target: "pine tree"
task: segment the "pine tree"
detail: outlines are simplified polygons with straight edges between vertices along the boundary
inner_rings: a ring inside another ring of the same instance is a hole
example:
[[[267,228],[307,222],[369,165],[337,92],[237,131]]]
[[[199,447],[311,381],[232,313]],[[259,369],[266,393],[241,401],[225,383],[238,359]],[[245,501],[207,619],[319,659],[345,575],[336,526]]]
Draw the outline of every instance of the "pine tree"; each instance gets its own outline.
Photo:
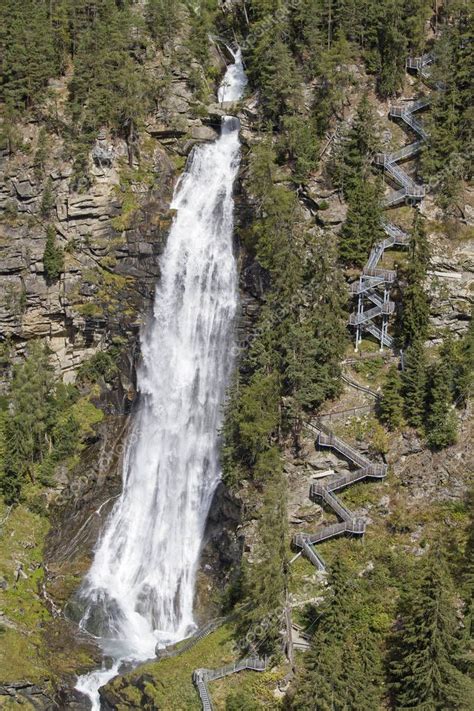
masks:
[[[381,694],[381,657],[374,634],[367,622],[370,618],[370,610],[361,594],[361,580],[351,578],[345,564],[338,558],[332,566],[328,583],[330,591],[322,606],[317,608],[312,625],[316,625],[310,648],[304,657],[303,664],[296,678],[287,700],[292,711],[330,711],[348,709],[360,711],[379,707]]]
[[[347,297],[336,262],[337,254],[335,240],[307,233],[300,248],[304,256],[304,267],[299,294],[299,304],[282,326],[281,343],[285,395],[289,396],[288,404],[292,417],[300,418],[303,410],[315,410],[325,399],[334,397],[340,392],[340,361],[343,356],[346,344],[346,305]]]
[[[410,346],[404,354],[404,369],[402,373],[402,392],[404,400],[404,410],[405,418],[409,425],[421,429],[424,423],[427,374],[427,368],[426,357],[423,344],[418,338]]]
[[[349,570],[339,557],[331,568],[328,582],[329,592],[323,608],[317,618],[316,628],[311,642],[311,646],[304,659],[304,665],[295,681],[296,690],[291,698],[290,708],[294,711],[331,711],[339,699],[340,687],[339,681],[342,667],[343,647],[350,621],[350,609],[347,604],[350,599],[349,580]]]
[[[267,482],[264,490],[263,505],[258,522],[258,542],[253,563],[247,562],[243,569],[242,598],[237,610],[239,636],[245,640],[245,648],[250,651],[256,651],[259,655],[272,654],[278,651],[281,641],[281,631],[284,627],[284,612],[286,600],[287,576],[287,510],[286,482],[282,469],[281,455],[276,452],[267,460],[271,465],[271,470],[267,470],[265,476]]]
[[[403,24],[403,18],[399,4],[396,0],[387,0],[382,5],[383,11],[377,33],[378,39],[378,49],[380,57],[380,73],[377,84],[378,91],[382,97],[391,96],[399,90],[402,84],[405,70],[406,41]]]
[[[340,234],[339,245],[339,252],[341,261],[346,264],[362,267],[366,261],[372,246],[383,238],[383,233],[381,222],[380,192],[378,184],[371,183],[364,179],[359,179],[351,190],[348,205],[347,217]]]
[[[55,196],[53,190],[52,180],[49,176],[44,186],[41,200],[40,209],[41,215],[46,218],[50,213],[55,203]]]
[[[157,40],[162,49],[166,43],[174,38],[180,24],[180,3],[176,0],[149,0],[147,4],[145,17],[147,26],[153,38]]]
[[[431,108],[427,121],[430,135],[430,146],[423,151],[422,160],[424,176],[431,179],[431,184],[437,195],[437,202],[445,210],[449,210],[455,203],[461,187],[461,180],[472,175],[472,164],[470,156],[472,152],[472,82],[469,69],[474,60],[472,43],[473,23],[473,14],[469,7],[462,3],[450,3],[441,35],[435,46],[436,59],[433,71],[433,80],[436,87],[432,97]]]
[[[374,111],[365,92],[360,102],[351,127],[345,139],[340,142],[331,171],[334,184],[342,189],[346,200],[359,185],[361,180],[369,178],[370,168],[374,153],[377,151],[379,144],[377,122]]]
[[[322,52],[318,60],[315,56],[317,85],[313,103],[313,114],[317,135],[322,138],[329,127],[334,116],[340,117],[346,101],[347,91],[353,81],[353,77],[347,66],[353,57],[353,49],[344,35],[340,33],[330,47]]]
[[[281,146],[287,158],[292,162],[294,179],[296,183],[305,183],[311,172],[316,168],[318,144],[310,118],[304,115],[294,115],[282,117],[282,137]]]
[[[400,619],[397,631],[394,636],[390,668],[395,708],[400,709],[432,709],[437,710],[469,708],[469,684],[467,679],[455,666],[459,645],[456,612],[449,575],[437,552],[424,562],[417,578],[411,581],[400,602]]]
[[[47,235],[44,253],[43,256],[43,263],[46,281],[52,283],[57,280],[64,269],[64,254],[62,250],[55,245],[55,228],[50,224],[47,229]]]
[[[440,355],[442,367],[445,373],[451,395],[452,401],[456,406],[465,404],[469,396],[472,389],[472,382],[474,371],[474,354],[473,343],[474,327],[471,319],[467,333],[461,339],[455,339],[449,331],[444,335],[440,350]]]
[[[461,567],[461,578],[462,584],[461,591],[465,606],[463,612],[463,617],[464,627],[460,660],[460,668],[473,679],[474,677],[474,569],[474,489],[471,489],[467,497],[467,508],[470,513],[470,519],[468,527],[468,535],[465,546]]]
[[[271,121],[273,125],[278,125],[280,118],[284,116],[293,114],[301,104],[299,93],[299,76],[295,62],[288,47],[280,36],[281,30],[277,27],[270,33],[264,34],[252,54],[249,70],[249,78],[259,88],[260,104],[263,118]]]
[[[403,348],[407,348],[417,339],[424,342],[428,334],[429,316],[429,301],[425,286],[425,282],[430,259],[429,250],[425,229],[421,216],[417,211],[415,216],[410,240],[408,256],[408,264],[404,272],[405,284],[402,294],[402,308],[399,327],[401,344]]]
[[[402,389],[402,383],[399,372],[396,366],[391,366],[387,374],[383,388],[382,397],[379,407],[379,413],[381,421],[388,426],[391,431],[397,429],[403,424],[403,405],[404,403],[401,391]]]
[[[7,503],[13,503],[19,500],[22,487],[28,476],[33,478],[33,464],[42,458],[48,445],[47,434],[50,423],[50,400],[53,390],[53,378],[47,350],[34,341],[30,346],[28,356],[24,363],[14,368],[13,377],[11,385],[9,417],[5,427],[5,436],[6,448],[3,474],[0,483],[2,492]]]
[[[108,126],[126,139],[130,150],[136,141],[137,130],[149,100],[146,79],[132,55],[132,29],[133,21],[127,4],[121,11],[114,3],[108,2],[101,5],[93,22],[79,35],[74,64],[74,74],[69,84],[69,105],[75,128],[80,130],[82,140],[90,143],[98,129],[103,126]]]
[[[455,414],[451,406],[452,400],[452,396],[450,390],[450,384],[449,371],[444,367],[443,363],[435,363],[431,369],[428,385],[427,415],[426,419],[427,439],[430,446],[434,449],[441,449],[454,443],[456,439],[456,419]]]
[[[460,347],[460,367],[455,382],[455,390],[454,397],[456,402],[464,405],[472,394],[474,386],[474,309],[472,310],[468,329],[461,342]]]
[[[46,3],[29,0],[18,2],[14,0],[5,0],[0,6],[0,100],[4,101],[10,106],[20,110],[28,109],[44,97],[48,79],[56,74],[55,54]]]

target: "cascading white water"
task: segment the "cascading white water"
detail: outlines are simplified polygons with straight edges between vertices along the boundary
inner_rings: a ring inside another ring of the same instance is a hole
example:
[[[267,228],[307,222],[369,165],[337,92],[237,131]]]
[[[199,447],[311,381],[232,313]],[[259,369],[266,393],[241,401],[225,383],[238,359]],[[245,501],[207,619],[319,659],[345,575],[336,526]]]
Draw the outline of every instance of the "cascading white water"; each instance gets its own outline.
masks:
[[[161,262],[161,279],[156,291],[153,319],[142,335],[142,364],[137,378],[142,401],[124,463],[122,493],[111,513],[79,595],[85,611],[80,625],[97,635],[105,655],[113,658],[113,666],[79,677],[76,688],[91,699],[93,709],[100,709],[98,688],[118,673],[122,661],[139,661],[153,657],[156,644],[170,644],[187,636],[193,629],[193,601],[195,578],[207,515],[220,475],[218,452],[218,432],[222,416],[222,406],[232,364],[233,323],[237,304],[237,278],[233,247],[233,185],[240,163],[239,122],[233,117],[223,117],[220,139],[194,150],[187,169],[176,189],[171,208],[177,210]],[[246,80],[239,51],[219,88],[218,101],[236,101],[242,96]]]

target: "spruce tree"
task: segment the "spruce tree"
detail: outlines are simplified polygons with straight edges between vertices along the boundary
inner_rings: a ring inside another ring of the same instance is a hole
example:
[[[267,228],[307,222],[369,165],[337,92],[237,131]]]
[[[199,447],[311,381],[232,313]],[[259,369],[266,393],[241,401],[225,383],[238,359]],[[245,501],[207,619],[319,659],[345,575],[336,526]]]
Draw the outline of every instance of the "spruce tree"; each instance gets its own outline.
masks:
[[[421,429],[424,423],[426,387],[427,379],[427,367],[425,351],[423,343],[417,338],[410,346],[404,354],[404,368],[402,374],[402,392],[404,400],[404,412],[407,423],[413,427]]]
[[[176,0],[148,0],[145,16],[146,23],[152,37],[157,40],[158,44],[163,48],[166,43],[173,39],[179,27],[181,18],[180,15],[180,3]]]
[[[470,71],[474,58],[472,42],[473,24],[473,14],[469,7],[463,3],[451,3],[446,9],[446,16],[441,35],[435,46],[435,61],[433,71],[433,81],[435,88],[433,92],[430,110],[427,120],[430,137],[430,145],[424,150],[422,158],[423,172],[426,178],[430,178],[432,187],[437,195],[437,202],[445,210],[450,210],[458,198],[462,178],[468,178],[472,173],[472,161],[470,157],[472,153],[472,82]]]
[[[426,233],[421,215],[417,212],[415,216],[411,234],[408,255],[408,264],[404,271],[405,283],[402,294],[402,308],[399,327],[401,344],[403,348],[407,348],[417,339],[425,341],[428,334],[429,316],[429,300],[425,287],[425,283],[429,262],[429,250]]]
[[[286,157],[291,161],[293,170],[294,181],[297,183],[305,183],[311,172],[316,168],[318,144],[315,134],[311,119],[301,113],[300,115],[284,116],[282,119],[282,137],[281,146]]]
[[[33,0],[24,0],[20,2],[13,0],[5,0],[0,6],[0,99],[12,107],[22,110],[28,109],[44,98],[48,79],[56,74],[55,55],[47,8],[47,4]]]
[[[430,709],[442,711],[449,709],[469,709],[469,681],[455,666],[459,645],[456,609],[449,575],[438,551],[423,562],[417,577],[409,583],[400,602],[399,623],[393,639],[390,670],[395,709]]]
[[[373,157],[379,146],[377,123],[374,111],[365,92],[359,103],[355,117],[350,129],[337,148],[331,171],[334,184],[342,189],[344,195],[347,200],[353,191],[357,188],[361,180],[368,179],[370,174],[370,168]]]
[[[113,3],[107,2],[100,6],[93,23],[79,35],[74,64],[74,73],[69,85],[69,107],[76,130],[80,130],[82,140],[88,143],[94,138],[97,130],[104,125],[126,138],[130,151],[132,143],[136,142],[136,132],[148,104],[147,83],[146,78],[132,55],[132,34],[133,20],[127,3],[121,10]]]
[[[354,184],[349,196],[347,217],[340,234],[339,241],[339,252],[341,261],[346,264],[362,267],[366,261],[372,246],[383,238],[383,233],[381,222],[380,192],[378,183],[371,183],[362,176]]]
[[[427,438],[429,445],[434,449],[441,449],[454,443],[456,439],[456,417],[451,405],[452,401],[452,396],[450,390],[450,383],[449,372],[443,363],[435,363],[431,369],[428,385],[427,412],[426,422]]]
[[[378,40],[378,49],[380,57],[380,72],[377,84],[379,94],[383,97],[387,97],[396,93],[402,85],[405,69],[406,47],[406,41],[403,24],[403,16],[401,12],[399,3],[395,0],[387,0],[382,4],[383,12],[380,18],[380,23],[377,34]]]
[[[288,707],[294,711],[330,711],[348,709],[360,711],[379,707],[381,694],[381,657],[374,634],[368,623],[370,619],[370,608],[361,593],[362,584],[359,578],[352,578],[346,565],[339,557],[332,565],[328,581],[329,590],[322,606],[316,608],[311,624],[314,629],[311,645],[288,696]]]
[[[346,305],[347,297],[343,284],[343,279],[337,267],[336,241],[307,232],[301,247],[304,257],[302,280],[299,292],[299,304],[283,326],[281,336],[282,358],[285,392],[290,398],[289,407],[296,418],[301,417],[302,410],[315,410],[325,399],[334,397],[340,392],[340,361],[343,356],[346,344]]]
[[[463,337],[460,346],[460,368],[455,383],[455,391],[454,395],[456,403],[465,404],[472,394],[474,385],[474,308],[471,313],[471,316],[467,332]]]
[[[277,653],[281,642],[281,631],[284,627],[285,621],[284,611],[286,602],[287,574],[287,510],[286,480],[282,468],[282,458],[276,454],[267,459],[272,468],[265,472],[266,484],[263,497],[263,504],[258,520],[258,542],[254,554],[254,561],[246,563],[243,569],[242,598],[237,609],[237,614],[239,638],[245,639],[245,648],[261,655]]]
[[[344,643],[350,623],[350,584],[349,571],[342,559],[338,558],[331,567],[328,582],[328,593],[322,609],[316,613],[316,627],[311,642],[310,648],[305,656],[303,667],[295,680],[295,691],[290,697],[290,708],[294,711],[330,711],[339,700]]]
[[[382,422],[387,425],[390,430],[396,430],[403,424],[403,407],[404,401],[402,395],[402,381],[397,366],[391,366],[387,374],[383,388],[382,394],[382,398],[379,405],[379,415]]]
[[[55,204],[55,197],[52,184],[52,179],[49,177],[44,185],[43,192],[41,200],[40,209],[41,215],[47,218]]]
[[[464,625],[461,654],[460,657],[460,668],[474,679],[474,569],[474,488],[471,488],[467,497],[467,508],[470,513],[470,518],[468,528],[468,534],[464,549],[461,567],[461,591],[464,602],[463,619]]]
[[[53,283],[57,280],[64,269],[64,253],[60,248],[56,246],[55,239],[56,234],[53,226],[49,225],[47,229],[47,234],[45,248],[43,255],[43,263],[46,281],[49,283]]]
[[[301,105],[301,98],[299,92],[300,79],[294,59],[287,45],[281,37],[282,27],[276,26],[271,33],[264,33],[252,53],[249,69],[249,78],[259,89],[261,111],[263,119],[271,121],[276,127],[283,116],[294,114]]]
[[[3,474],[0,482],[1,490],[7,503],[13,503],[19,500],[22,487],[28,477],[33,478],[33,464],[42,459],[48,446],[47,433],[50,426],[50,402],[53,391],[53,377],[47,350],[34,341],[29,347],[28,357],[22,365],[15,366],[9,396],[10,401],[9,414],[4,433],[6,445]]]

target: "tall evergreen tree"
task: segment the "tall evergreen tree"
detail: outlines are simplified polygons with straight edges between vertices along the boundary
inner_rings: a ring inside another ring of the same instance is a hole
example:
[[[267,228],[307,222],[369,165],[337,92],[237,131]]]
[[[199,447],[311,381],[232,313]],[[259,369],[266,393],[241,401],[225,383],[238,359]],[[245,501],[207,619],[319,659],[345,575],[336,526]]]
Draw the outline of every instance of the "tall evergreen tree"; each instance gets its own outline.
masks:
[[[180,24],[181,16],[180,0],[148,0],[145,15],[146,24],[153,38],[157,40],[160,46],[162,47],[175,36]]]
[[[287,577],[287,542],[286,481],[282,469],[282,460],[276,450],[270,457],[265,456],[266,461],[271,467],[265,474],[266,484],[263,497],[263,506],[258,519],[258,544],[255,551],[255,560],[251,563],[247,562],[243,569],[242,598],[237,610],[239,638],[245,639],[246,648],[261,655],[278,652],[281,640],[281,631],[284,627],[284,608],[286,601]]]
[[[282,337],[283,367],[285,394],[290,396],[292,415],[301,418],[301,410],[316,409],[325,399],[335,397],[340,391],[340,361],[343,356],[346,344],[346,297],[342,276],[339,272],[336,264],[337,254],[335,241],[308,233],[301,247],[304,253],[304,268],[301,285],[299,306],[283,326]]]
[[[311,172],[316,167],[318,143],[315,134],[315,130],[313,125],[311,119],[303,114],[287,116],[282,117],[281,144],[285,157],[291,161],[293,170],[294,179],[296,183],[305,183]]]
[[[57,280],[64,269],[64,255],[63,250],[56,245],[56,233],[54,228],[52,225],[48,225],[47,230],[46,242],[43,257],[43,263],[45,276],[47,283],[52,283]]]
[[[386,0],[380,7],[381,12],[379,25],[377,31],[378,49],[380,57],[380,72],[377,84],[379,93],[383,97],[391,96],[401,88],[405,71],[406,39],[403,23],[403,16],[401,12],[399,3],[395,0]]]
[[[27,109],[44,97],[48,79],[56,74],[55,54],[48,15],[47,4],[36,0],[26,0],[19,2],[12,0],[5,0],[0,7],[0,99],[16,109]]]
[[[473,94],[469,68],[474,60],[474,52],[472,44],[473,28],[473,12],[464,2],[453,2],[446,9],[446,19],[440,38],[435,46],[436,60],[434,64],[433,77],[435,87],[432,97],[431,108],[427,120],[430,137],[430,142],[423,152],[422,161],[424,175],[431,180],[432,187],[437,195],[438,204],[445,210],[450,209],[456,201],[461,187],[461,179],[470,177],[472,173],[472,114]]]
[[[470,489],[467,499],[467,507],[470,512],[470,518],[468,528],[468,534],[464,550],[461,569],[461,577],[462,585],[461,590],[464,603],[463,619],[464,623],[463,640],[463,646],[460,657],[460,665],[462,670],[474,679],[474,488]]]
[[[371,183],[360,177],[353,187],[349,197],[347,217],[340,234],[339,243],[339,253],[341,261],[346,264],[362,267],[366,261],[372,246],[383,238],[383,233],[381,222],[380,190],[378,183]]]
[[[132,19],[128,6],[121,10],[112,2],[108,1],[101,4],[93,23],[79,36],[74,65],[74,74],[69,85],[69,103],[73,121],[82,134],[83,138],[92,139],[99,127],[108,126],[126,139],[130,150],[136,141],[136,136],[140,122],[149,100],[146,91],[147,84],[142,71],[131,54],[132,44]]]
[[[337,559],[332,566],[328,582],[330,591],[323,605],[316,610],[316,625],[309,650],[304,657],[303,665],[288,696],[288,707],[294,711],[330,711],[352,709],[359,711],[379,707],[381,692],[381,657],[372,631],[367,623],[371,612],[365,607],[362,612],[360,592],[360,579],[350,578],[348,569],[341,559]]]
[[[340,143],[336,152],[331,172],[334,184],[342,189],[344,195],[347,200],[353,191],[360,185],[361,180],[367,179],[371,172],[370,168],[374,153],[378,150],[379,143],[377,122],[374,111],[365,93],[360,101],[351,127],[346,136]]]
[[[407,350],[404,355],[404,369],[402,373],[402,392],[404,399],[404,410],[405,418],[408,424],[416,428],[422,428],[424,422],[427,373],[427,367],[425,351],[423,343],[417,338]]]
[[[474,308],[471,312],[471,316],[467,332],[463,337],[460,344],[460,368],[455,381],[455,388],[454,397],[457,403],[464,404],[472,394],[474,386]]]
[[[293,114],[301,104],[299,85],[300,80],[294,59],[287,45],[281,37],[283,27],[275,26],[270,33],[263,33],[261,40],[256,44],[250,59],[249,74],[250,80],[259,88],[260,104],[263,118],[270,121],[276,126],[282,117]]]
[[[398,628],[394,636],[390,668],[395,709],[430,709],[442,711],[449,709],[468,709],[473,699],[469,681],[455,666],[459,645],[459,633],[455,607],[449,575],[438,554],[430,556],[422,565],[417,578],[409,584],[400,602],[400,616]]]
[[[6,423],[4,432],[6,447],[3,472],[0,487],[7,504],[18,501],[22,487],[28,476],[33,479],[33,465],[36,461],[41,460],[49,445],[47,435],[51,422],[50,402],[53,389],[53,377],[47,350],[34,341],[29,348],[29,355],[23,364],[15,366],[11,385],[9,418]]]
[[[426,421],[427,437],[429,445],[435,449],[440,449],[445,447],[454,443],[456,439],[456,417],[452,405],[452,395],[450,389],[450,376],[449,371],[442,362],[433,364],[431,369],[428,384],[427,413]]]
[[[425,227],[418,211],[415,215],[410,241],[408,255],[408,263],[404,273],[405,284],[402,294],[402,308],[399,326],[401,346],[406,349],[417,339],[424,342],[428,334],[429,316],[429,298],[425,287],[425,283],[430,257]]]
[[[394,430],[400,427],[403,421],[403,405],[404,403],[401,391],[402,389],[402,384],[399,372],[397,366],[391,366],[387,374],[383,388],[379,409],[380,418],[383,423],[387,425],[389,429]]]

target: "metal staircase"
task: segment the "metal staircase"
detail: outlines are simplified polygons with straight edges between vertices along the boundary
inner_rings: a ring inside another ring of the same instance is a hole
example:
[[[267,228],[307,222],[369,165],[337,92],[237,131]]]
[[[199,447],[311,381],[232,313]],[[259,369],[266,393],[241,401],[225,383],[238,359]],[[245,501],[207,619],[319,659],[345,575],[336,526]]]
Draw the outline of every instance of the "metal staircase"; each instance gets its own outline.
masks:
[[[198,691],[201,700],[203,711],[213,711],[213,707],[208,688],[208,682],[222,678],[231,674],[245,670],[262,671],[266,670],[268,663],[266,658],[254,657],[248,657],[232,664],[213,670],[204,668],[193,671],[193,681]]]
[[[357,309],[350,315],[348,324],[356,329],[355,350],[358,351],[363,332],[368,332],[379,341],[381,351],[384,347],[393,348],[394,343],[392,338],[388,333],[388,321],[396,306],[390,299],[390,288],[396,278],[396,271],[380,269],[378,265],[387,249],[397,246],[406,247],[409,242],[409,235],[396,225],[385,221],[382,226],[387,238],[373,247],[359,280],[351,285],[351,293],[357,300]],[[413,114],[428,107],[430,102],[429,98],[423,97],[400,106],[394,105],[390,107],[389,116],[400,119],[418,136],[417,140],[395,152],[376,154],[374,161],[398,188],[392,190],[382,203],[386,209],[406,202],[413,204],[422,200],[425,195],[425,188],[414,181],[399,164],[414,157],[420,152],[428,136],[421,121]],[[433,56],[430,52],[420,57],[408,57],[406,65],[408,70],[414,70],[425,80],[429,78]]]
[[[390,287],[396,279],[396,271],[379,269],[378,264],[382,258],[385,250],[397,246],[406,246],[409,241],[409,235],[396,225],[389,223],[383,223],[383,228],[387,236],[384,240],[373,247],[359,280],[351,285],[351,292],[357,299],[357,309],[349,316],[349,325],[356,327],[356,343],[355,348],[357,352],[361,340],[363,331],[367,331],[376,337],[380,342],[381,350],[385,346],[392,348],[393,340],[388,334],[388,321],[395,308],[394,302],[390,300]],[[380,324],[374,323],[377,318]]]
[[[342,489],[354,483],[372,478],[379,479],[384,478],[387,472],[387,465],[374,463],[356,449],[334,434],[319,421],[314,424],[307,423],[306,428],[317,434],[317,442],[320,447],[330,447],[346,458],[357,469],[345,475],[333,477],[324,482],[313,483],[310,488],[309,497],[312,501],[323,501],[336,515],[341,522],[323,527],[313,534],[300,533],[294,536],[293,545],[301,550],[302,554],[320,571],[324,571],[326,566],[324,560],[314,549],[314,545],[334,537],[346,534],[354,536],[364,535],[366,526],[364,519],[356,517],[337,497],[334,492]]]
[[[389,115],[393,118],[399,118],[413,131],[418,135],[419,139],[393,153],[382,153],[375,156],[375,164],[382,167],[394,183],[401,187],[397,190],[393,190],[383,201],[384,207],[390,207],[406,201],[417,202],[425,196],[425,190],[423,186],[416,183],[399,164],[404,161],[412,158],[420,152],[424,141],[429,137],[422,124],[414,115],[418,111],[426,108],[429,104],[429,100],[424,97],[401,106],[390,106]]]

